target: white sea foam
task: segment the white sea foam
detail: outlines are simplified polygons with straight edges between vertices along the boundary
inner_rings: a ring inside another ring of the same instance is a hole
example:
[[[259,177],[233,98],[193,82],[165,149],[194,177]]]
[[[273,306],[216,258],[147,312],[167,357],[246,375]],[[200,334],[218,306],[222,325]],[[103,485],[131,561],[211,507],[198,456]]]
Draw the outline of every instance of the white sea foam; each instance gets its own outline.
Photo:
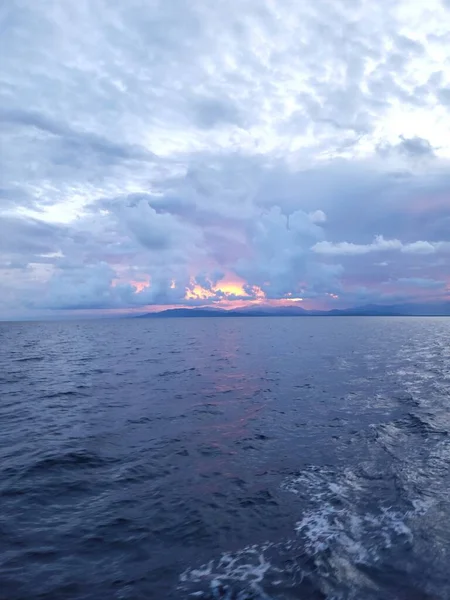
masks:
[[[202,597],[241,600],[252,599],[269,600],[270,597],[265,594],[261,585],[266,575],[270,570],[274,574],[281,572],[270,561],[266,555],[267,551],[274,547],[274,544],[269,543],[265,544],[249,546],[235,552],[222,554],[218,559],[212,560],[198,568],[186,570],[180,577],[181,587],[190,587],[194,584],[199,584],[203,589],[189,593],[194,597]]]
[[[281,489],[298,497],[299,516],[292,539],[276,544],[268,542],[259,546],[250,546],[233,553],[227,553],[198,568],[189,569],[182,574],[180,583],[191,597],[230,600],[265,600],[283,598],[289,586],[297,594],[306,581],[306,596],[312,588],[331,600],[344,600],[377,599],[385,596],[368,574],[392,559],[401,561],[406,554],[401,550],[407,548],[419,557],[429,529],[435,530],[440,513],[440,505],[447,500],[447,489],[438,476],[442,469],[447,469],[450,445],[446,438],[432,444],[424,454],[423,447],[412,446],[407,430],[410,423],[406,420],[374,426],[375,434],[370,452],[373,457],[354,468],[309,467],[282,482]],[[396,460],[388,469],[380,451],[387,448],[393,456],[405,457],[406,461]],[[381,504],[374,496],[374,481],[386,486]],[[430,488],[424,488],[426,475],[434,470],[436,476],[429,481]],[[443,555],[447,556],[445,535],[439,542]],[[293,558],[292,570],[288,572],[285,565]],[[414,490],[424,490],[421,496],[415,497]],[[415,540],[416,531],[420,532],[420,541]],[[436,567],[436,573],[442,571],[440,562]],[[397,486],[401,483],[402,493],[398,495]]]
[[[358,566],[379,564],[383,552],[398,544],[411,544],[414,536],[407,522],[411,513],[422,513],[428,509],[428,503],[420,500],[415,501],[412,511],[401,512],[388,507],[372,506],[372,511],[364,511],[359,499],[368,493],[354,472],[349,469],[338,471],[328,468],[308,468],[301,473],[282,482],[281,489],[299,496],[299,502],[304,508],[301,517],[295,525],[296,537],[278,544],[268,542],[258,546],[249,546],[232,553],[227,553],[199,567],[186,570],[180,577],[180,586],[190,597],[231,600],[266,600],[286,597],[276,593],[277,586],[301,585],[304,577],[310,577],[311,585],[330,599],[372,597],[377,591],[376,586]],[[299,560],[293,567],[295,575],[288,573],[283,565],[285,558],[300,555],[309,559],[309,567],[305,567],[307,561]],[[265,590],[269,582],[271,593],[270,597]]]
[[[281,484],[282,489],[301,497],[306,505],[301,516],[296,525],[296,531],[306,551],[312,558],[316,566],[318,587],[329,598],[367,598],[378,597],[376,585],[364,572],[361,565],[376,566],[381,563],[391,548],[412,544],[414,536],[409,524],[410,517],[427,512],[430,503],[417,499],[413,504],[413,510],[396,510],[388,506],[379,506],[371,499],[370,486],[365,487],[354,472],[348,469],[341,470],[310,468],[293,477],[287,479]]]

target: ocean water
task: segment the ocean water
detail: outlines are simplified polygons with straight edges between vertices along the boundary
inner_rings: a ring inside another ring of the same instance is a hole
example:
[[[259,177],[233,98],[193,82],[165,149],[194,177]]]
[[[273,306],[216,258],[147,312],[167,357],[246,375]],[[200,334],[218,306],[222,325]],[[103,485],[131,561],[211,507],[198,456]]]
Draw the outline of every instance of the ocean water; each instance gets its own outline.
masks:
[[[56,599],[131,600],[204,598],[237,600],[298,599],[413,600],[450,599],[450,318],[339,318],[308,318],[120,320],[36,323],[0,323],[0,599],[5,600]]]

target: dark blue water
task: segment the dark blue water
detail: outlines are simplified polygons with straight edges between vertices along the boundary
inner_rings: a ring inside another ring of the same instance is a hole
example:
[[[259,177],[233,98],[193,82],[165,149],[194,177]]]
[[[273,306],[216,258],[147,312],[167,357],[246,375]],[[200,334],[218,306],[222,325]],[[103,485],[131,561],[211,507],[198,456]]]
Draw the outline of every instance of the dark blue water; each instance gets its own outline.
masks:
[[[450,319],[418,318],[251,318],[243,319],[130,320],[52,323],[0,323],[0,598],[5,600],[56,599],[183,599],[187,598],[284,599],[450,599]]]

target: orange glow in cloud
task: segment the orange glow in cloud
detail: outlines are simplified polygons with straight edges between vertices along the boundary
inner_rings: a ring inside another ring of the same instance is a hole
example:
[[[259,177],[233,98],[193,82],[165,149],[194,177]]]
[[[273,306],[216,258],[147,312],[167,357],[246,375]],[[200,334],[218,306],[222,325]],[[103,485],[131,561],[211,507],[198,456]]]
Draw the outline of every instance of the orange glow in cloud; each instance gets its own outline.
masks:
[[[235,275],[228,274],[214,287],[215,291],[222,292],[228,295],[244,296],[248,296],[243,287],[246,283],[244,280]]]
[[[241,308],[249,305],[260,304],[266,299],[263,291],[257,286],[253,286],[250,291],[245,291],[244,287],[246,284],[245,280],[232,273],[228,273],[215,285],[209,290],[205,289],[191,280],[192,287],[186,291],[185,300],[210,300],[213,305],[219,308],[228,309]],[[217,298],[218,294],[226,297]]]
[[[215,296],[214,292],[201,287],[200,285],[196,284],[191,289],[187,289],[185,296],[185,299],[189,300],[200,299],[204,299],[206,300]]]
[[[117,278],[112,281],[111,285],[113,288],[119,285],[129,285],[135,288],[134,294],[140,294],[145,289],[150,287],[150,278],[146,277],[138,280],[130,280],[123,278]]]
[[[302,295],[296,295],[292,292],[287,293],[284,298],[273,299],[267,298],[263,290],[257,286],[248,287],[244,279],[230,272],[208,290],[196,282],[195,277],[191,278],[190,283],[185,292],[184,301],[195,301],[196,306],[213,306],[224,309],[237,309],[255,305],[270,306],[291,306],[297,303],[306,309],[317,309],[322,302],[316,298],[312,300],[304,299]],[[137,295],[152,285],[149,276],[147,279],[141,278],[137,280],[128,281],[129,285],[133,286]],[[143,306],[136,310],[152,312],[178,307],[187,306],[182,301],[179,305],[159,305]],[[338,299],[337,294],[327,293],[328,301]],[[178,281],[171,279],[170,288],[175,289]],[[297,289],[302,292],[305,286],[303,282],[299,282]],[[121,280],[115,280],[112,285],[117,285]],[[323,297],[324,307],[326,307],[326,301]]]
[[[304,299],[300,296],[295,296],[291,293],[288,293],[285,298],[275,299],[267,299],[265,294],[261,288],[257,286],[253,286],[249,289],[246,285],[245,280],[232,273],[228,273],[215,285],[208,290],[191,280],[191,287],[186,291],[185,300],[200,300],[211,301],[211,304],[219,308],[228,309],[242,308],[246,306],[262,304],[273,306],[281,306],[291,305],[295,303],[303,303]],[[217,294],[226,296],[218,299]],[[243,287],[247,287],[247,291]]]
[[[196,299],[204,299],[206,300],[214,298],[218,293],[223,294],[226,296],[237,296],[250,297],[248,293],[244,290],[245,281],[235,275],[226,275],[215,285],[210,288],[212,289],[206,289],[198,284],[197,285],[193,279],[191,281],[191,287],[186,292],[185,299],[189,300]],[[218,305],[225,300],[217,300]]]
[[[256,286],[252,286],[252,292],[258,301],[261,301],[265,299],[265,295],[263,291],[260,287]]]
[[[129,284],[135,288],[135,293],[137,294],[141,292],[145,289],[151,286],[149,281],[131,281]]]

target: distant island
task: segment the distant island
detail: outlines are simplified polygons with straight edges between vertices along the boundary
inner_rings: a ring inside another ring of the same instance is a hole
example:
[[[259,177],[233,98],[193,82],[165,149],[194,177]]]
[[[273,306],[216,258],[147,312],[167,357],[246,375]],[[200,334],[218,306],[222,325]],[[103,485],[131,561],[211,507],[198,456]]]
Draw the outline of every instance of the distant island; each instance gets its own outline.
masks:
[[[287,306],[275,307],[268,305],[253,306],[229,310],[205,307],[199,308],[178,308],[170,309],[139,315],[135,318],[150,318],[154,319],[169,318],[185,318],[202,317],[206,318],[255,317],[295,317],[318,316],[450,316],[450,302],[431,304],[415,304],[381,305],[368,305],[345,309],[334,309],[327,311],[307,310],[297,306]]]

